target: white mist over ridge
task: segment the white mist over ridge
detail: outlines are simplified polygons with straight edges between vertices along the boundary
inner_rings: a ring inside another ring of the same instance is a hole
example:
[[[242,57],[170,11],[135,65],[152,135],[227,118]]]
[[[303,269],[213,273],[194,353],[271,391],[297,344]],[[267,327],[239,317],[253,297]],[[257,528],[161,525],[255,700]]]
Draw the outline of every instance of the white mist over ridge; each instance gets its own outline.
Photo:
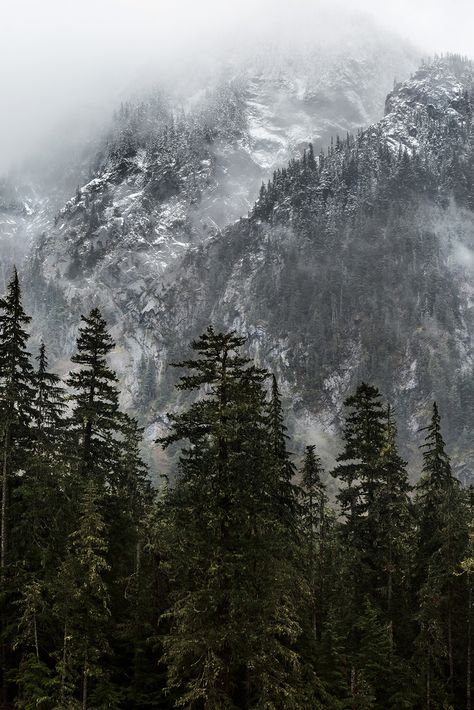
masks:
[[[369,16],[359,14],[357,3],[346,3],[329,9],[325,3],[295,0],[289,13],[283,3],[266,1],[217,3],[207,1],[196,3],[132,2],[128,0],[85,0],[79,6],[67,0],[45,0],[41,4],[30,0],[20,0],[2,13],[3,33],[0,45],[0,97],[5,108],[0,117],[0,174],[34,154],[48,152],[59,143],[70,143],[71,135],[86,136],[107,120],[115,106],[132,95],[141,93],[154,84],[187,92],[229,64],[242,63],[259,53],[291,56],[314,49],[328,53],[351,49],[351,44],[371,46],[378,36],[377,28]]]
[[[35,152],[48,151],[53,142],[62,140],[67,132],[85,131],[106,119],[118,102],[152,81],[175,83],[177,76],[191,78],[237,54],[241,58],[246,52],[271,42],[277,47],[286,46],[293,51],[307,44],[319,48],[348,46],[355,37],[363,37],[369,44],[381,29],[412,43],[426,54],[449,50],[474,55],[474,47],[470,29],[474,22],[474,8],[468,0],[439,0],[435,3],[421,0],[380,3],[375,0],[342,0],[330,3],[319,0],[294,0],[291,5],[280,0],[181,0],[170,3],[165,0],[84,0],[79,4],[69,0],[18,0],[2,7],[2,40],[0,44],[0,99],[4,108],[0,116],[0,175]]]

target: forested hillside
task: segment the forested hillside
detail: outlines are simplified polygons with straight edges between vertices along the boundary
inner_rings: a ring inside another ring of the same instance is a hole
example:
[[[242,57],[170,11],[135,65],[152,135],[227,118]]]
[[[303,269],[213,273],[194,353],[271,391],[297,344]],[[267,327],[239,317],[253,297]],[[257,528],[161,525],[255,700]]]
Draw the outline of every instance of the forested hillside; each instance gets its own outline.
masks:
[[[289,55],[263,46],[245,61],[230,62],[204,86],[201,77],[188,77],[189,83],[196,82],[191,96],[158,92],[138,101],[125,102],[114,118],[113,127],[90,163],[88,176],[57,210],[55,220],[41,222],[37,238],[32,241],[25,282],[25,296],[34,320],[33,339],[44,337],[51,343],[50,359],[65,369],[74,346],[80,312],[100,305],[110,323],[118,344],[116,363],[122,385],[123,403],[147,425],[147,439],[152,440],[174,395],[166,364],[182,351],[181,324],[189,320],[184,342],[196,336],[210,320],[198,310],[208,286],[189,282],[184,256],[189,251],[216,238],[225,245],[228,233],[227,225],[252,208],[262,179],[270,178],[274,167],[284,166],[290,156],[298,156],[312,139],[318,153],[339,129],[345,134],[378,119],[383,113],[384,98],[395,76],[407,77],[418,61],[412,49],[388,36],[371,37],[370,41],[355,38],[330,52],[303,46]],[[164,292],[172,283],[183,283],[183,309],[189,298],[194,306],[189,315],[166,310],[168,299]],[[265,366],[277,367],[281,349],[288,348],[283,340],[275,349],[262,330],[261,351],[271,355]],[[327,429],[333,437],[338,425],[316,422],[316,427]],[[282,372],[283,389],[300,398]],[[12,235],[17,218],[7,213]],[[315,410],[304,409],[304,416],[315,417]],[[153,371],[159,375],[153,383],[148,375]],[[333,396],[341,402],[344,393]],[[140,412],[132,408],[140,401]]]
[[[248,342],[235,332],[219,332],[210,326],[183,353],[174,382],[183,395],[183,408],[168,416],[166,432],[154,446],[175,449],[179,458],[173,478],[152,490],[140,455],[141,433],[136,421],[120,410],[118,380],[108,361],[115,345],[98,308],[82,317],[71,371],[63,382],[48,369],[47,342],[33,358],[29,351],[30,316],[25,312],[16,270],[0,307],[1,540],[0,553],[1,694],[3,707],[45,710],[163,708],[291,708],[301,710],[471,708],[472,670],[473,494],[453,476],[437,403],[432,403],[422,432],[417,433],[424,459],[417,486],[410,487],[405,462],[398,452],[396,416],[375,386],[362,382],[345,402],[342,444],[335,469],[324,472],[316,446],[308,440],[302,461],[292,455],[277,379],[247,356]],[[326,486],[335,477],[340,486],[336,501],[329,503]],[[309,153],[305,169],[316,171]]]
[[[410,79],[396,85],[387,98],[385,118],[358,133],[335,136],[327,150],[315,150],[313,143],[261,186],[260,195],[246,216],[222,230],[205,221],[211,204],[225,206],[222,155],[258,155],[250,150],[249,85],[235,80],[210,93],[188,113],[175,116],[163,96],[146,103],[122,107],[106,149],[98,155],[93,177],[57,215],[56,225],[41,237],[29,262],[26,295],[38,331],[51,341],[53,359],[66,363],[74,348],[77,321],[85,305],[103,307],[118,343],[116,362],[123,388],[123,404],[146,425],[149,442],[162,430],[166,409],[179,405],[167,365],[181,355],[183,344],[198,336],[210,322],[223,330],[236,329],[249,338],[249,348],[260,364],[276,372],[290,407],[289,422],[300,450],[309,430],[329,442],[323,458],[331,461],[343,422],[341,402],[363,380],[374,382],[393,401],[398,417],[402,451],[416,475],[418,463],[416,433],[428,416],[434,398],[446,414],[445,433],[457,475],[469,481],[474,457],[470,427],[474,407],[472,345],[474,327],[472,301],[473,245],[473,64],[456,55],[426,61]]]
[[[174,278],[142,316],[148,328],[158,321],[161,342],[174,352],[180,342],[195,336],[210,321],[245,332],[262,362],[273,366],[299,405],[295,418],[311,411],[320,432],[340,427],[339,403],[362,379],[377,383],[396,404],[405,455],[412,459],[415,433],[428,413],[431,399],[436,398],[447,415],[446,432],[461,477],[469,477],[472,464],[471,424],[474,406],[472,344],[474,329],[472,302],[473,246],[473,107],[471,101],[474,72],[472,62],[453,56],[430,62],[388,96],[386,118],[355,136],[336,137],[327,151],[316,156],[311,145],[304,155],[275,173],[271,182],[262,186],[259,198],[249,215],[207,244],[187,252],[173,274]]]

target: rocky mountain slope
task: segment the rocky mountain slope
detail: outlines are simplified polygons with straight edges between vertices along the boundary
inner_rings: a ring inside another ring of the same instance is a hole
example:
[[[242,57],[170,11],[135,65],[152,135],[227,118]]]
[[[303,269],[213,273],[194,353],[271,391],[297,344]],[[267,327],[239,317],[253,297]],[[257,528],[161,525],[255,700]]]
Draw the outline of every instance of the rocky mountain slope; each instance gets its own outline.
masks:
[[[89,177],[62,206],[57,199],[28,201],[28,190],[15,190],[20,194],[19,205],[29,216],[25,227],[11,209],[8,214],[9,230],[3,230],[3,238],[8,240],[16,229],[41,234],[37,253],[45,276],[59,278],[70,302],[77,293],[81,301],[99,288],[105,301],[126,307],[136,290],[148,292],[142,281],[153,285],[157,277],[161,280],[169,265],[189,246],[207,239],[250,210],[263,180],[269,179],[274,169],[283,166],[290,157],[298,156],[309,140],[324,147],[336,130],[350,131],[380,117],[386,92],[395,75],[408,74],[415,61],[413,51],[385,36],[375,40],[355,39],[342,49],[284,51],[269,48],[244,60],[233,60],[212,75],[198,77],[190,85],[170,93],[154,93],[150,98],[120,107],[109,135],[89,165]],[[50,182],[42,192],[51,195]],[[55,211],[54,223],[47,221]]]
[[[279,373],[292,395],[295,417],[304,423],[312,413],[317,431],[338,431],[340,403],[361,378],[377,383],[396,407],[406,454],[412,459],[430,401],[436,397],[445,416],[445,431],[461,476],[471,477],[473,450],[471,440],[474,403],[472,338],[474,333],[473,286],[474,248],[473,181],[474,175],[473,64],[456,56],[423,65],[412,79],[397,86],[387,99],[384,119],[352,138],[336,139],[327,153],[315,158],[311,151],[275,175],[273,181],[263,188],[251,215],[205,246],[188,252],[176,271],[174,281],[143,316],[149,322],[159,322],[162,344],[185,342],[210,321],[248,333],[255,354]]]
[[[372,117],[364,107],[362,87],[373,82],[373,66],[362,75],[334,63],[332,80],[301,83],[278,72],[260,80],[254,70],[224,80],[206,95],[194,97],[185,112],[177,113],[166,96],[122,109],[108,143],[97,158],[92,177],[58,213],[55,226],[40,240],[31,263],[30,291],[38,322],[48,329],[59,356],[72,347],[76,314],[94,302],[102,305],[119,343],[115,361],[127,383],[130,400],[139,400],[152,434],[172,400],[171,378],[165,366],[210,321],[248,333],[251,349],[259,360],[277,371],[294,403],[294,424],[303,436],[330,438],[338,431],[341,400],[362,376],[378,383],[396,406],[407,453],[412,453],[429,399],[436,395],[448,418],[448,438],[464,476],[471,465],[470,422],[473,407],[472,374],[472,105],[473,65],[459,58],[447,58],[426,64],[387,97],[385,118],[354,137],[340,136],[325,153],[315,157],[311,151],[276,172],[248,216],[224,230],[223,223],[237,215],[263,175],[311,138],[324,144],[323,129],[354,127]],[[288,122],[276,128],[275,117],[282,117],[280,94],[286,92],[287,114],[300,129],[297,135]],[[298,100],[312,122],[307,126],[294,107]],[[341,78],[341,73],[360,90],[356,98]],[[151,380],[156,366],[159,381]]]

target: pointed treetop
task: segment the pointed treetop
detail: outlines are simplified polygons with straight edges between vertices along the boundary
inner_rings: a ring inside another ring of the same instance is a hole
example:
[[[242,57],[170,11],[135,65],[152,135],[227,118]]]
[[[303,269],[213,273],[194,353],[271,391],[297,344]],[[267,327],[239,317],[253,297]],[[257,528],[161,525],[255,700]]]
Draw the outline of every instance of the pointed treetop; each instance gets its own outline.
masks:
[[[421,430],[426,432],[424,443],[420,447],[423,451],[423,474],[432,485],[443,485],[452,482],[454,479],[452,475],[450,461],[445,449],[445,443],[441,431],[441,419],[436,401],[433,404],[431,421],[429,425]]]
[[[107,324],[98,308],[93,308],[87,316],[82,315],[81,320],[83,324],[79,331],[79,335],[77,339],[77,353],[71,357],[71,361],[78,364],[93,365],[101,364],[105,363],[105,356],[115,347],[115,343],[107,330]]]
[[[11,322],[12,318],[19,324],[27,325],[31,320],[31,317],[26,315],[23,309],[21,295],[21,290],[17,271],[16,267],[14,267],[12,276],[7,288],[7,293],[5,297],[0,299],[0,306],[6,313],[0,317],[0,327],[5,327],[5,323]]]
[[[305,489],[309,491],[315,489],[321,490],[323,486],[321,479],[321,474],[323,470],[321,459],[315,453],[316,448],[315,445],[308,445],[305,449],[302,472],[302,484]]]

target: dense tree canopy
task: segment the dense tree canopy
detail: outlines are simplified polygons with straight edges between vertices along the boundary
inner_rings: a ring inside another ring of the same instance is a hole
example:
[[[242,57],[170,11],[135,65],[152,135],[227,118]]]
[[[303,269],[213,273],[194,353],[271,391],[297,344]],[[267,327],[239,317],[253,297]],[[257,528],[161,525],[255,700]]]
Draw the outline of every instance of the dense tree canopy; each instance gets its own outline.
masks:
[[[140,453],[141,433],[136,421],[120,410],[118,381],[107,358],[115,346],[98,308],[83,317],[71,370],[64,383],[49,369],[45,343],[41,344],[34,368],[27,347],[29,318],[22,308],[20,284],[15,271],[6,298],[0,302],[0,419],[2,435],[1,620],[2,706],[33,710],[161,708],[339,710],[343,708],[398,710],[472,709],[472,491],[464,490],[453,475],[436,402],[421,445],[423,467],[413,493],[408,481],[406,464],[398,451],[395,418],[376,387],[362,382],[347,400],[342,449],[332,473],[340,485],[335,501],[326,490],[327,475],[314,443],[306,446],[299,471],[290,449],[278,379],[245,356],[245,339],[234,332],[219,332],[211,326],[192,343],[192,356],[177,364],[183,407],[168,416],[169,431],[156,443],[169,449],[176,468],[157,491],[151,488]]]

